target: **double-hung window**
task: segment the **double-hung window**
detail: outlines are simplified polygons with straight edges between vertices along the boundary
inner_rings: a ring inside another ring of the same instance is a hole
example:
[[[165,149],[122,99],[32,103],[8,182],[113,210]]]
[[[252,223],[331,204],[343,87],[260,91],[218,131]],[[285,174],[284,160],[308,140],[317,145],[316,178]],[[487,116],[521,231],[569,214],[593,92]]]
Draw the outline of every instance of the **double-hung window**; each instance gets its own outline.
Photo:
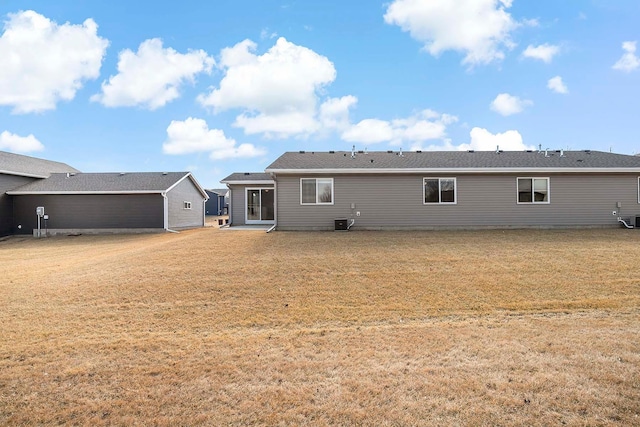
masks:
[[[300,182],[301,184],[301,205],[320,205],[324,204],[329,205],[333,205],[333,178],[301,178]]]
[[[517,203],[521,204],[540,203],[550,203],[549,192],[549,178],[544,178],[517,178]]]
[[[423,186],[424,204],[454,204],[457,202],[456,189],[456,178],[423,178]]]

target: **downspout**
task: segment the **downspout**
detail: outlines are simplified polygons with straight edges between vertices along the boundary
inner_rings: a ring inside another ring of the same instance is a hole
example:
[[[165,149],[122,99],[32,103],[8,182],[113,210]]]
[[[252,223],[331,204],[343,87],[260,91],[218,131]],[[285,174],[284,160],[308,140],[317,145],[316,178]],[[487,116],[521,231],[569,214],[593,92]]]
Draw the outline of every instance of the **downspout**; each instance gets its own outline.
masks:
[[[202,220],[202,227],[205,227],[206,225],[206,199],[204,199],[203,202],[203,208],[202,215],[203,213]]]
[[[265,232],[269,233],[275,230],[276,230],[277,224],[278,213],[277,206],[277,199],[278,195],[277,188],[277,182],[273,173],[272,176],[273,180],[274,178],[274,225]]]
[[[165,231],[174,233],[178,233],[177,231],[169,229],[169,204],[168,197],[166,193],[167,192],[162,192],[161,194],[163,198],[164,216],[164,227]]]
[[[627,224],[627,223],[623,218],[619,217],[617,218],[618,222],[622,223],[627,229],[633,229],[634,227],[633,225]]]
[[[229,217],[228,226],[232,226],[233,211],[232,213],[233,207],[233,193],[230,185],[228,184],[227,183],[227,187],[229,190],[229,200],[228,215]]]

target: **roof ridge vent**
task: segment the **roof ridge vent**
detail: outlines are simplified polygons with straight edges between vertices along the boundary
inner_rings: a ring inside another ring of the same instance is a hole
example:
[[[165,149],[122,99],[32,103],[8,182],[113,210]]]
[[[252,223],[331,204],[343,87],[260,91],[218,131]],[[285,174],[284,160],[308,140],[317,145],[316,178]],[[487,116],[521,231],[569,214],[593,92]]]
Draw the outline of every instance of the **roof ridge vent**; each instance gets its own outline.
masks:
[[[168,172],[162,172],[162,175],[168,175]]]
[[[246,176],[248,176],[252,173],[248,172],[244,172],[245,177]]]
[[[123,172],[120,172],[119,175],[121,176],[123,176],[127,173]]]
[[[467,151],[469,152],[467,153],[474,153],[475,151],[471,149]]]

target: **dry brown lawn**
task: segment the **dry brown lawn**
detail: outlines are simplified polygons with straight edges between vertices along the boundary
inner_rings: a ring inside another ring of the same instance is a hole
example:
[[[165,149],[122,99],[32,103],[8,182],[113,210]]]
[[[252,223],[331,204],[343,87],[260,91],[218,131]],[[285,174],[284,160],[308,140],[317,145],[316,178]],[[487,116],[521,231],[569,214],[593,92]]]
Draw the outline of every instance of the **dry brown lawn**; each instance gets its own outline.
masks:
[[[41,239],[11,238],[0,243],[0,425],[352,425],[375,426],[456,425],[640,425],[640,231],[635,230],[292,233],[205,229],[173,234],[132,236],[84,236]]]

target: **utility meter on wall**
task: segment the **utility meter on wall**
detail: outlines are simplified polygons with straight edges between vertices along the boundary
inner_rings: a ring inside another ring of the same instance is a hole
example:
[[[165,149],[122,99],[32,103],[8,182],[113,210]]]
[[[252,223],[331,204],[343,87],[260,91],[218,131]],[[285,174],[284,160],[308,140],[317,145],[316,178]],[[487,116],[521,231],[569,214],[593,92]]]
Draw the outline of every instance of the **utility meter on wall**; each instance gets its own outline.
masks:
[[[42,217],[44,216],[44,207],[38,207],[37,206],[36,211],[37,216]]]

